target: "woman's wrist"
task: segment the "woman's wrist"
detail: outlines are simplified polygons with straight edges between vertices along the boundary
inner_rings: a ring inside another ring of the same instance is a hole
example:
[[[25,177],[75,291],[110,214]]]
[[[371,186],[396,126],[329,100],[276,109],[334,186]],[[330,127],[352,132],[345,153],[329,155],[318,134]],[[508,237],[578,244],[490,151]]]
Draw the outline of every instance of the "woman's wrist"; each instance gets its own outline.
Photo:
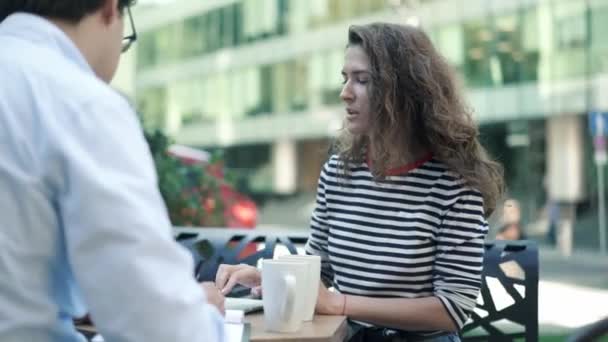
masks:
[[[345,315],[346,313],[346,294],[337,293],[332,297],[334,297],[333,304],[333,314],[338,315]]]

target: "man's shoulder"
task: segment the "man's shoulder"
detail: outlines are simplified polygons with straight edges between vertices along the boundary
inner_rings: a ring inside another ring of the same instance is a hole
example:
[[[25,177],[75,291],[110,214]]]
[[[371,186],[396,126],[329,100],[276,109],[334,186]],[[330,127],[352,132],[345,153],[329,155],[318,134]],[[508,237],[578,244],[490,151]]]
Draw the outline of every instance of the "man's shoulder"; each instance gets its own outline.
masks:
[[[33,70],[42,82],[46,83],[54,93],[58,94],[65,102],[77,105],[85,105],[95,101],[112,99],[117,101],[121,100],[119,94],[107,84],[98,78],[92,73],[83,69],[67,59],[54,58],[53,63],[56,67],[55,71],[49,68]]]
[[[0,54],[0,60],[3,65],[3,73],[10,70],[14,77],[15,82],[23,81],[27,87],[34,91],[34,95],[43,97],[47,93],[51,100],[66,104],[82,105],[103,99],[113,99],[120,102],[120,96],[109,86],[97,77],[89,70],[55,51],[44,46],[30,46],[26,47],[22,53],[6,53]]]

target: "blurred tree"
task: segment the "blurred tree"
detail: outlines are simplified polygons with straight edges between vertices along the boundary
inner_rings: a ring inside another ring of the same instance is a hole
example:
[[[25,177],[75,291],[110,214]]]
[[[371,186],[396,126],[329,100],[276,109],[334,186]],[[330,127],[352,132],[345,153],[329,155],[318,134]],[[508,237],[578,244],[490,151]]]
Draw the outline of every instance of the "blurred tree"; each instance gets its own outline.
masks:
[[[174,142],[160,130],[143,132],[148,143],[158,175],[158,185],[168,211],[173,226],[208,226],[221,227],[226,225],[224,214],[224,205],[221,194],[221,187],[226,181],[223,176],[223,163],[219,154],[214,154],[209,163],[205,165],[196,164],[190,165],[168,153],[168,148]]]

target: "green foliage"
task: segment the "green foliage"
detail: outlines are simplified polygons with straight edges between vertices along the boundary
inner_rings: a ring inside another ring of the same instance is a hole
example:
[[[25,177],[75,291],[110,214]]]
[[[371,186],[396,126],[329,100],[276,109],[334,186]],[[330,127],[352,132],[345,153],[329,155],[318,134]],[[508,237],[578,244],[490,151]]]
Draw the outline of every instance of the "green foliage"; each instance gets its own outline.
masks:
[[[221,194],[221,186],[224,182],[222,175],[222,161],[219,155],[213,156],[209,164],[205,166],[197,165],[187,165],[178,159],[168,154],[168,149],[173,141],[160,130],[149,132],[144,132],[147,141],[157,170],[159,188],[168,210],[171,221],[174,226],[211,226],[220,227],[225,225],[224,210],[224,205]]]

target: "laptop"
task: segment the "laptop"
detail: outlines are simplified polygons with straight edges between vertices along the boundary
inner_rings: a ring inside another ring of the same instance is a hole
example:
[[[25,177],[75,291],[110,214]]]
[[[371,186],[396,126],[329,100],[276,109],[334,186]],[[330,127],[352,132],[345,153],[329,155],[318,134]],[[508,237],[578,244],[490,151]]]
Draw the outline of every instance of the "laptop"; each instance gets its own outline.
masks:
[[[243,298],[227,297],[224,304],[226,310],[242,310],[245,314],[252,313],[260,311],[263,311],[263,307],[262,300],[260,299]]]

